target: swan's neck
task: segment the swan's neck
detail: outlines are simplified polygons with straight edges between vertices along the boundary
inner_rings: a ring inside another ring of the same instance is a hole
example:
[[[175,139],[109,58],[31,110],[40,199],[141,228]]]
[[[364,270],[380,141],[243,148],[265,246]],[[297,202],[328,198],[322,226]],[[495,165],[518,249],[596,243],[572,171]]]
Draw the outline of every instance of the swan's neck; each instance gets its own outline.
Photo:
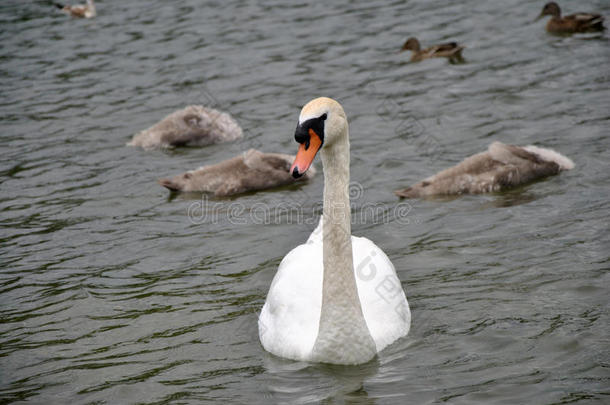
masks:
[[[313,350],[314,357],[319,361],[348,364],[354,364],[369,360],[376,354],[376,348],[365,321],[358,295],[353,262],[351,236],[351,216],[349,196],[349,142],[346,127],[344,133],[332,146],[322,149],[321,154],[324,170],[323,235],[323,276],[322,305],[318,335]]]

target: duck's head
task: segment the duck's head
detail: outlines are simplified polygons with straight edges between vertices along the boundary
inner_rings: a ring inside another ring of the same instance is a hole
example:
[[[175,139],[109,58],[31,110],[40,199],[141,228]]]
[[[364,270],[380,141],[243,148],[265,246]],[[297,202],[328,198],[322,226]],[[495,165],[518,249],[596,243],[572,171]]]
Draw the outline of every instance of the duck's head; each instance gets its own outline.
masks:
[[[558,4],[554,2],[548,2],[543,8],[540,14],[537,18],[536,20],[538,20],[543,17],[546,16],[560,17],[561,13],[561,12],[560,8]]]
[[[300,114],[299,119],[295,132],[295,139],[300,145],[295,160],[290,169],[291,174],[295,178],[301,177],[310,167],[318,151],[324,148],[331,148],[340,138],[346,134],[347,120],[342,106],[336,101],[330,98],[325,97],[321,97],[312,100],[303,107]]]
[[[420,50],[420,44],[416,37],[410,37],[404,44],[401,49],[401,51],[411,50],[412,51],[416,52]]]

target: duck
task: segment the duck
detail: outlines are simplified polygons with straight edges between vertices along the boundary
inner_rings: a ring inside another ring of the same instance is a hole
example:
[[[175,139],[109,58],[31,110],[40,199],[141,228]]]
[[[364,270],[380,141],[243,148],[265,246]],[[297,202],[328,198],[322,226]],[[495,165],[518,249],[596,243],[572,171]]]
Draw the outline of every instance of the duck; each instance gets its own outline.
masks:
[[[490,145],[486,151],[470,156],[457,165],[429,177],[410,187],[395,191],[396,195],[403,198],[414,198],[468,194],[475,194],[504,191],[511,188],[527,184],[575,167],[572,160],[551,149],[538,147],[533,145],[523,146],[510,145],[495,141]]]
[[[216,164],[207,166],[168,178],[159,179],[158,183],[173,192],[201,192],[210,193],[217,197],[225,197],[254,191],[258,191],[291,184],[297,181],[310,180],[315,174],[314,168],[303,177],[295,180],[288,171],[295,156],[276,153],[264,153],[255,149],[251,149],[241,154]]]
[[[558,4],[554,2],[548,2],[543,8],[541,13],[536,19],[536,21],[546,16],[551,16],[551,19],[547,23],[546,30],[551,33],[567,34],[568,33],[581,33],[588,32],[603,31],[605,28],[603,24],[604,18],[600,14],[584,13],[577,13],[561,17],[561,10]]]
[[[127,145],[141,147],[145,149],[166,148],[185,146],[202,146],[224,142],[234,141],[243,137],[243,131],[237,122],[227,113],[221,112],[215,109],[198,105],[190,105],[181,110],[175,111],[153,126],[135,135]]]
[[[323,204],[322,217],[307,241],[291,250],[282,260],[273,279],[258,321],[260,341],[264,349],[276,356],[299,361],[348,365],[362,364],[372,360],[382,349],[409,333],[411,314],[404,290],[392,263],[384,252],[368,238],[351,236],[351,217],[349,193],[350,170],[350,149],[347,118],[340,103],[326,96],[310,100],[301,110],[294,136],[299,145],[297,154],[289,172],[297,179],[306,174],[317,154],[321,155],[324,177]]]
[[[408,50],[412,51],[411,62],[415,62],[434,57],[447,57],[450,61],[459,62],[464,60],[461,53],[464,47],[455,42],[451,42],[432,46],[422,50],[420,43],[416,37],[410,37],[404,44],[400,52]]]
[[[63,5],[58,3],[54,3],[56,7],[57,7],[66,14],[73,17],[82,18],[92,18],[96,16],[96,10],[95,5],[93,0],[87,0],[86,5],[72,5],[74,6],[67,5]]]

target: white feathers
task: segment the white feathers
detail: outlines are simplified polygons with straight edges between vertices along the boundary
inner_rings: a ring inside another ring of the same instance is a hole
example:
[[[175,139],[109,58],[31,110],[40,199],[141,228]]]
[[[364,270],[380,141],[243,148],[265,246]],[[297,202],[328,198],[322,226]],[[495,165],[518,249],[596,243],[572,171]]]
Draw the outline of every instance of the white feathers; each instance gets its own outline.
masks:
[[[304,361],[311,360],[311,354],[318,334],[322,300],[323,267],[322,252],[322,220],[319,226],[314,230],[306,243],[296,247],[284,257],[272,282],[266,301],[259,318],[259,333],[262,345],[266,350],[282,357]],[[352,236],[353,261],[359,298],[366,324],[379,352],[397,339],[408,334],[410,326],[411,314],[405,294],[392,264],[383,251],[367,238]]]
[[[560,167],[561,170],[569,170],[574,169],[575,165],[572,160],[565,156],[551,149],[547,148],[543,148],[532,145],[524,146],[524,149],[539,156],[541,158],[546,161],[551,161],[557,163]]]

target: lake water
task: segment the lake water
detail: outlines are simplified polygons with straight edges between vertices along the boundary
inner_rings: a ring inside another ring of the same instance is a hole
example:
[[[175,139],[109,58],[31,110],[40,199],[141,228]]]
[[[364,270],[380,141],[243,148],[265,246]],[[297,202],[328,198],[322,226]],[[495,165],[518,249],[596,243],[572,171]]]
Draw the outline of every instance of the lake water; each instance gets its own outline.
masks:
[[[546,34],[543,21],[532,23],[545,3],[520,0],[481,2],[468,0],[448,6],[442,1],[341,1],[308,5],[283,2],[134,0],[127,2],[98,1],[95,20],[73,20],[59,13],[49,2],[6,0],[0,5],[1,132],[0,403],[83,404],[189,404],[193,403],[520,404],[608,403],[609,396],[610,140],[610,35],[600,34],[559,37]],[[287,251],[307,240],[319,213],[323,182],[321,174],[307,184],[216,201],[196,194],[171,196],[155,180],[226,159],[252,147],[270,152],[295,153],[294,130],[301,106],[322,94],[338,99],[350,120],[354,217],[353,234],[368,236],[392,259],[412,307],[412,332],[364,366],[342,367],[286,361],[265,353],[258,340],[257,317],[278,264]],[[485,148],[493,141],[551,147],[575,160],[575,170],[507,193],[425,201],[400,201],[391,193]],[[231,113],[244,129],[245,139],[236,143],[168,151],[145,151],[125,146],[133,134],[188,104],[207,104]],[[463,65],[436,59],[410,65],[407,53],[397,53],[405,39],[413,34],[425,45],[454,39],[466,46]],[[610,18],[610,2],[560,2],[565,12],[596,11]]]

